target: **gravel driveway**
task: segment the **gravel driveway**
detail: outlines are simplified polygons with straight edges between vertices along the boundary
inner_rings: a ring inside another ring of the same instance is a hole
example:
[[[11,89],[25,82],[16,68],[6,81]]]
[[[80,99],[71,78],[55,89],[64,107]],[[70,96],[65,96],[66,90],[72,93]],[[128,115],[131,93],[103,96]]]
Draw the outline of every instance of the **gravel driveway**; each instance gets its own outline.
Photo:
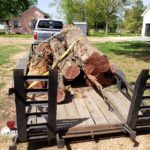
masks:
[[[29,44],[34,40],[31,38],[12,38],[4,37],[0,37],[0,45],[4,46],[11,45],[17,45],[15,44],[19,45],[23,45],[21,44],[25,45],[23,44]]]
[[[93,43],[97,43],[112,42],[120,42],[135,41],[150,41],[150,37],[143,37],[139,36],[135,36],[133,37],[88,37],[88,40],[92,42]]]
[[[133,41],[150,41],[150,37],[146,37],[136,36],[137,37],[133,36],[135,37],[88,37],[88,40],[92,42],[93,43],[97,43],[112,42],[118,42]],[[0,37],[0,45],[13,45],[20,44],[18,45],[25,44],[29,44],[33,42],[33,38],[12,38],[4,37]]]

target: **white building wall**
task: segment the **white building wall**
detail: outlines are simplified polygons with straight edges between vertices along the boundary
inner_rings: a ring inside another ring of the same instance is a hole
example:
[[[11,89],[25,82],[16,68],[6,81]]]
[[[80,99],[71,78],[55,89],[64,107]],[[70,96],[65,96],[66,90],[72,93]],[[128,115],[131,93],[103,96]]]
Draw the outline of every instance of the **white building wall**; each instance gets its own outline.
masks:
[[[145,35],[146,24],[150,24],[150,10],[143,16],[143,20],[142,31],[142,36],[146,36]]]
[[[145,36],[145,29],[146,27],[144,22],[144,18],[143,19],[142,31],[142,36]]]

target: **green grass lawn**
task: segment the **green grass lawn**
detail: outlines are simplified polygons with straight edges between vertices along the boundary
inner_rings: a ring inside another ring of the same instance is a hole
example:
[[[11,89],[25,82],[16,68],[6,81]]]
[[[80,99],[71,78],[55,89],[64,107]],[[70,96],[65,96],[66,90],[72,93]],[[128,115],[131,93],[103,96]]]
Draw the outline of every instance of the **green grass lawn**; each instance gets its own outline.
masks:
[[[116,37],[129,36],[139,36],[142,34],[137,34],[125,32],[119,33],[121,34],[117,33],[108,33],[107,35],[103,32],[98,32],[90,31],[89,34],[89,36],[104,37]]]
[[[27,51],[29,47],[28,45],[21,45],[17,46],[17,45],[15,46],[0,46],[0,91],[4,86],[5,88],[5,77],[4,75],[8,76],[7,75],[8,71],[9,72],[9,68],[13,65],[10,58],[13,58],[13,56],[16,56],[14,55],[20,52]],[[1,95],[0,97],[0,103],[1,101]],[[8,69],[6,69],[7,67]]]
[[[0,83],[0,88],[3,88],[5,85],[5,83]]]
[[[16,55],[15,54],[20,52],[24,50],[29,46],[25,45],[19,46],[15,45],[17,46],[0,46],[0,66],[9,62],[9,58],[12,57],[14,56],[12,55]]]
[[[10,34],[0,33],[0,37],[5,37],[18,38],[32,38],[34,36],[31,34]]]
[[[115,64],[125,73],[128,80],[129,81],[135,81],[139,73],[142,69],[150,69],[150,43],[148,42],[142,42],[138,41],[140,42],[129,42],[111,43],[112,42],[104,43],[98,43],[94,44],[96,47],[108,56],[109,60]]]

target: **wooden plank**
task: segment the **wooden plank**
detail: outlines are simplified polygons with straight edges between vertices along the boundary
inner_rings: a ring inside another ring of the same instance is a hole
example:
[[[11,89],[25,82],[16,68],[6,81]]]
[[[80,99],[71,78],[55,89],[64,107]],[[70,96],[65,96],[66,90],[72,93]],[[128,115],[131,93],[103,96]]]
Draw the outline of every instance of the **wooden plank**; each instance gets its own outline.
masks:
[[[81,119],[78,111],[74,103],[74,100],[71,100],[73,101],[65,104],[65,109],[67,116],[68,121],[71,123],[70,126],[71,127],[82,126],[82,124],[81,123],[87,119],[82,118]]]
[[[57,109],[56,105],[57,97],[57,89],[58,75],[58,71],[56,70],[49,70],[49,79],[48,86],[49,84],[48,89],[49,89],[48,92],[48,139],[50,140],[51,138],[55,138],[56,130],[56,113]]]
[[[47,112],[48,106],[44,105],[39,106],[35,106],[29,105],[31,106],[26,107],[26,112],[29,113],[34,113]],[[43,116],[43,117],[29,116],[27,119],[27,124],[32,124],[43,123],[47,122],[47,117]]]
[[[36,117],[32,117],[34,116],[30,117],[32,116],[28,117],[27,118],[27,124],[35,124],[36,122]],[[31,106],[27,106],[29,107],[26,107],[26,113],[36,112],[37,111],[36,107]]]
[[[85,99],[78,97],[79,98],[75,98],[74,101],[75,104],[78,110],[80,118],[84,118],[87,120],[85,120],[83,125],[87,126],[92,125],[94,125],[95,124],[92,118],[90,113],[89,112],[87,107],[84,101],[85,101]]]
[[[60,129],[67,128],[71,125],[68,123],[67,114],[65,109],[65,105],[64,107],[65,104],[57,104],[57,129]]]
[[[47,122],[47,117],[28,117],[27,121],[27,125],[38,124],[48,123]]]
[[[57,120],[67,119],[67,115],[65,110],[65,106],[64,105],[66,104],[57,104]]]
[[[119,119],[121,119],[121,121],[125,123],[127,119],[127,117],[129,112],[130,102],[120,91],[113,93],[115,92],[105,91],[107,96],[107,99],[110,104],[114,110],[117,115],[118,115]]]
[[[26,128],[27,120],[25,112],[25,104],[26,96],[24,84],[24,70],[22,69],[16,69],[13,71],[14,81],[15,97],[16,109],[17,123],[18,137],[19,141],[23,142],[26,141],[27,141],[27,133]]]
[[[93,99],[96,103],[101,111],[105,117],[109,124],[116,124],[121,123],[121,121],[114,112],[115,111],[111,110],[113,111],[109,110],[109,107],[106,103],[98,93],[95,92],[97,91],[91,90],[89,94],[89,97],[93,98]]]
[[[94,100],[90,97],[89,96],[89,91],[85,91],[84,93],[85,95],[85,99],[84,97],[85,101],[85,102],[91,115],[92,115],[92,117],[96,125],[101,124],[108,124],[108,122],[105,118],[101,111],[99,109],[97,105]]]

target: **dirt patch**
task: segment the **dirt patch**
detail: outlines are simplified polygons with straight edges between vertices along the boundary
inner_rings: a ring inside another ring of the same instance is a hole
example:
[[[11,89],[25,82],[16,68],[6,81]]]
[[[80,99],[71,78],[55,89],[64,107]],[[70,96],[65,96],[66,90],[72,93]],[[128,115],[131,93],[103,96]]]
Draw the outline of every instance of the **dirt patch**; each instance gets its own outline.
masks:
[[[24,44],[22,45],[32,43],[33,39],[31,38],[26,38],[28,39],[24,38],[12,38],[0,37],[0,45],[2,46],[15,45],[19,45]]]
[[[137,136],[137,143],[135,144],[127,137],[118,137],[112,138],[114,137],[108,137],[108,139],[100,139],[92,141],[82,142],[78,141],[71,144],[66,144],[65,148],[62,150],[149,150],[150,148],[150,144],[149,139],[150,141],[150,135],[140,135],[142,136]],[[59,149],[55,146],[49,147],[45,147],[47,146],[43,144],[39,142],[38,143],[34,143],[26,144],[28,143],[18,145],[18,149],[27,150],[25,149],[36,150],[34,149],[43,150],[55,150]],[[83,139],[86,140],[86,139],[87,138]],[[43,147],[41,146],[43,145]]]
[[[93,43],[98,43],[113,42],[120,42],[135,41],[150,41],[150,38],[148,37],[143,37],[139,36],[135,37],[136,36],[132,37],[87,37],[89,38],[87,39]]]
[[[133,41],[150,41],[150,38],[148,37],[142,37],[139,36],[135,37],[87,37],[90,42],[94,43],[98,43],[111,42],[118,42]],[[6,46],[7,45],[15,45],[28,44],[33,42],[33,39],[31,38],[12,38],[4,37],[0,37],[0,45]]]
[[[0,128],[4,126],[5,125],[6,125],[7,120],[10,119],[15,119],[15,106],[14,97],[13,95],[11,96],[8,95],[8,90],[11,86],[12,88],[12,70],[15,68],[16,64],[20,58],[25,57],[27,54],[27,52],[23,52],[19,53],[15,55],[11,58],[10,59],[10,63],[5,64],[1,66],[0,73],[1,79],[1,83],[5,83],[5,86],[4,87],[0,89],[0,103],[1,101],[0,106]]]

